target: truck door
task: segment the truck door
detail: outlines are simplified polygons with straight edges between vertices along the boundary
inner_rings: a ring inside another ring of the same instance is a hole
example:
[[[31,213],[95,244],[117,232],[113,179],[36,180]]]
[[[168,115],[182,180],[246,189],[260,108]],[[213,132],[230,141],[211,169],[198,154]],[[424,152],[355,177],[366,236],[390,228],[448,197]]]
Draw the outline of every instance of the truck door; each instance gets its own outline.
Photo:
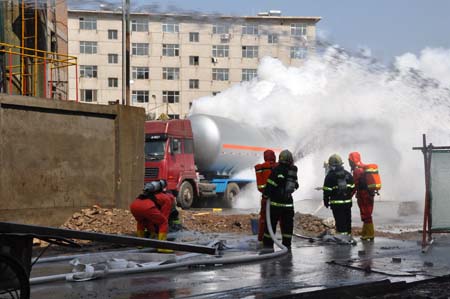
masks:
[[[177,184],[184,171],[184,156],[182,153],[182,138],[171,137],[169,140],[169,144],[168,167],[168,190],[174,190],[177,188]]]

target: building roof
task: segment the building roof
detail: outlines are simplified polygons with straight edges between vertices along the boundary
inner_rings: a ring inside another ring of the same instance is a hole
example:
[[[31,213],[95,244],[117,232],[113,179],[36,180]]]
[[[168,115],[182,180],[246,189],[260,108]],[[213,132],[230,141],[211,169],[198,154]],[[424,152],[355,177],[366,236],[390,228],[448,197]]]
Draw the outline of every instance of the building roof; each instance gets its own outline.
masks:
[[[223,20],[230,19],[255,20],[267,20],[300,21],[307,21],[311,22],[316,23],[322,19],[318,16],[282,16],[278,15],[248,16],[238,16],[226,15],[212,14],[190,13],[183,12],[181,13],[158,13],[136,12],[131,12],[130,15],[133,16],[146,16],[160,18],[188,18],[200,20],[223,19]],[[107,10],[90,10],[72,9],[68,9],[69,14],[76,14],[80,13],[87,14],[106,14],[104,15],[112,14],[121,15],[123,11],[119,10],[115,11]]]

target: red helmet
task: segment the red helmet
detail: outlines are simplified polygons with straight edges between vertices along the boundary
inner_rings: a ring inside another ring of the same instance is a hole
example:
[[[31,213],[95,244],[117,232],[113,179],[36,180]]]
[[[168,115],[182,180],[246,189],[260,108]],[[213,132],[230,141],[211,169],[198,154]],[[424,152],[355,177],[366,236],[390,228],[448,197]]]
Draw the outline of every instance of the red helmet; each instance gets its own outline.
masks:
[[[351,152],[349,155],[349,161],[350,161],[356,166],[361,166],[363,164],[361,160],[361,157],[359,152]]]
[[[276,156],[274,152],[275,151],[273,151],[269,149],[265,151],[264,152],[264,161],[267,162],[275,162],[276,160]]]

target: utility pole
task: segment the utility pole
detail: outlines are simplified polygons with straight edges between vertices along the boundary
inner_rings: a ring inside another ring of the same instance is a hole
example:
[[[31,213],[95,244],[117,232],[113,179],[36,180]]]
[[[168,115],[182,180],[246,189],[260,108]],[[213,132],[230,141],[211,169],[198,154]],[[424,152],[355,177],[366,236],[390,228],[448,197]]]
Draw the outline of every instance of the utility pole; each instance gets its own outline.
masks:
[[[129,26],[130,20],[130,0],[122,0],[122,103],[125,103],[128,107],[130,104],[130,24]]]

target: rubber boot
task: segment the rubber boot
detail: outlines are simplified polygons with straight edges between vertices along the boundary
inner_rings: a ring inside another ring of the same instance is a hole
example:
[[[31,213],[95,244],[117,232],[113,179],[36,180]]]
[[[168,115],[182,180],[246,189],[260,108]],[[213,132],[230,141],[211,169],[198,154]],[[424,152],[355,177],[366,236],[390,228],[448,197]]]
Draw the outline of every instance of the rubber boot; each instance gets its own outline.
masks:
[[[164,241],[167,240],[167,233],[159,233],[158,236],[158,240]],[[173,253],[174,251],[170,249],[157,249],[157,252],[162,253]]]
[[[136,236],[140,238],[144,238],[145,236],[145,230],[137,230],[136,232]],[[137,246],[138,249],[142,249],[144,247],[142,246]]]
[[[367,227],[368,229],[366,222],[365,224],[364,222],[362,227],[360,239],[362,240],[366,240],[367,234]]]
[[[368,241],[373,241],[374,239],[374,227],[373,223],[364,223],[363,228],[365,227],[365,231],[364,235],[361,236],[361,240]]]
[[[372,241],[374,241],[374,233],[375,235],[374,229],[374,225],[373,223],[369,223],[368,225],[367,223],[367,232],[366,237],[367,235],[367,240]]]
[[[145,230],[137,230],[136,232],[136,236],[140,238],[144,238],[145,236]]]

